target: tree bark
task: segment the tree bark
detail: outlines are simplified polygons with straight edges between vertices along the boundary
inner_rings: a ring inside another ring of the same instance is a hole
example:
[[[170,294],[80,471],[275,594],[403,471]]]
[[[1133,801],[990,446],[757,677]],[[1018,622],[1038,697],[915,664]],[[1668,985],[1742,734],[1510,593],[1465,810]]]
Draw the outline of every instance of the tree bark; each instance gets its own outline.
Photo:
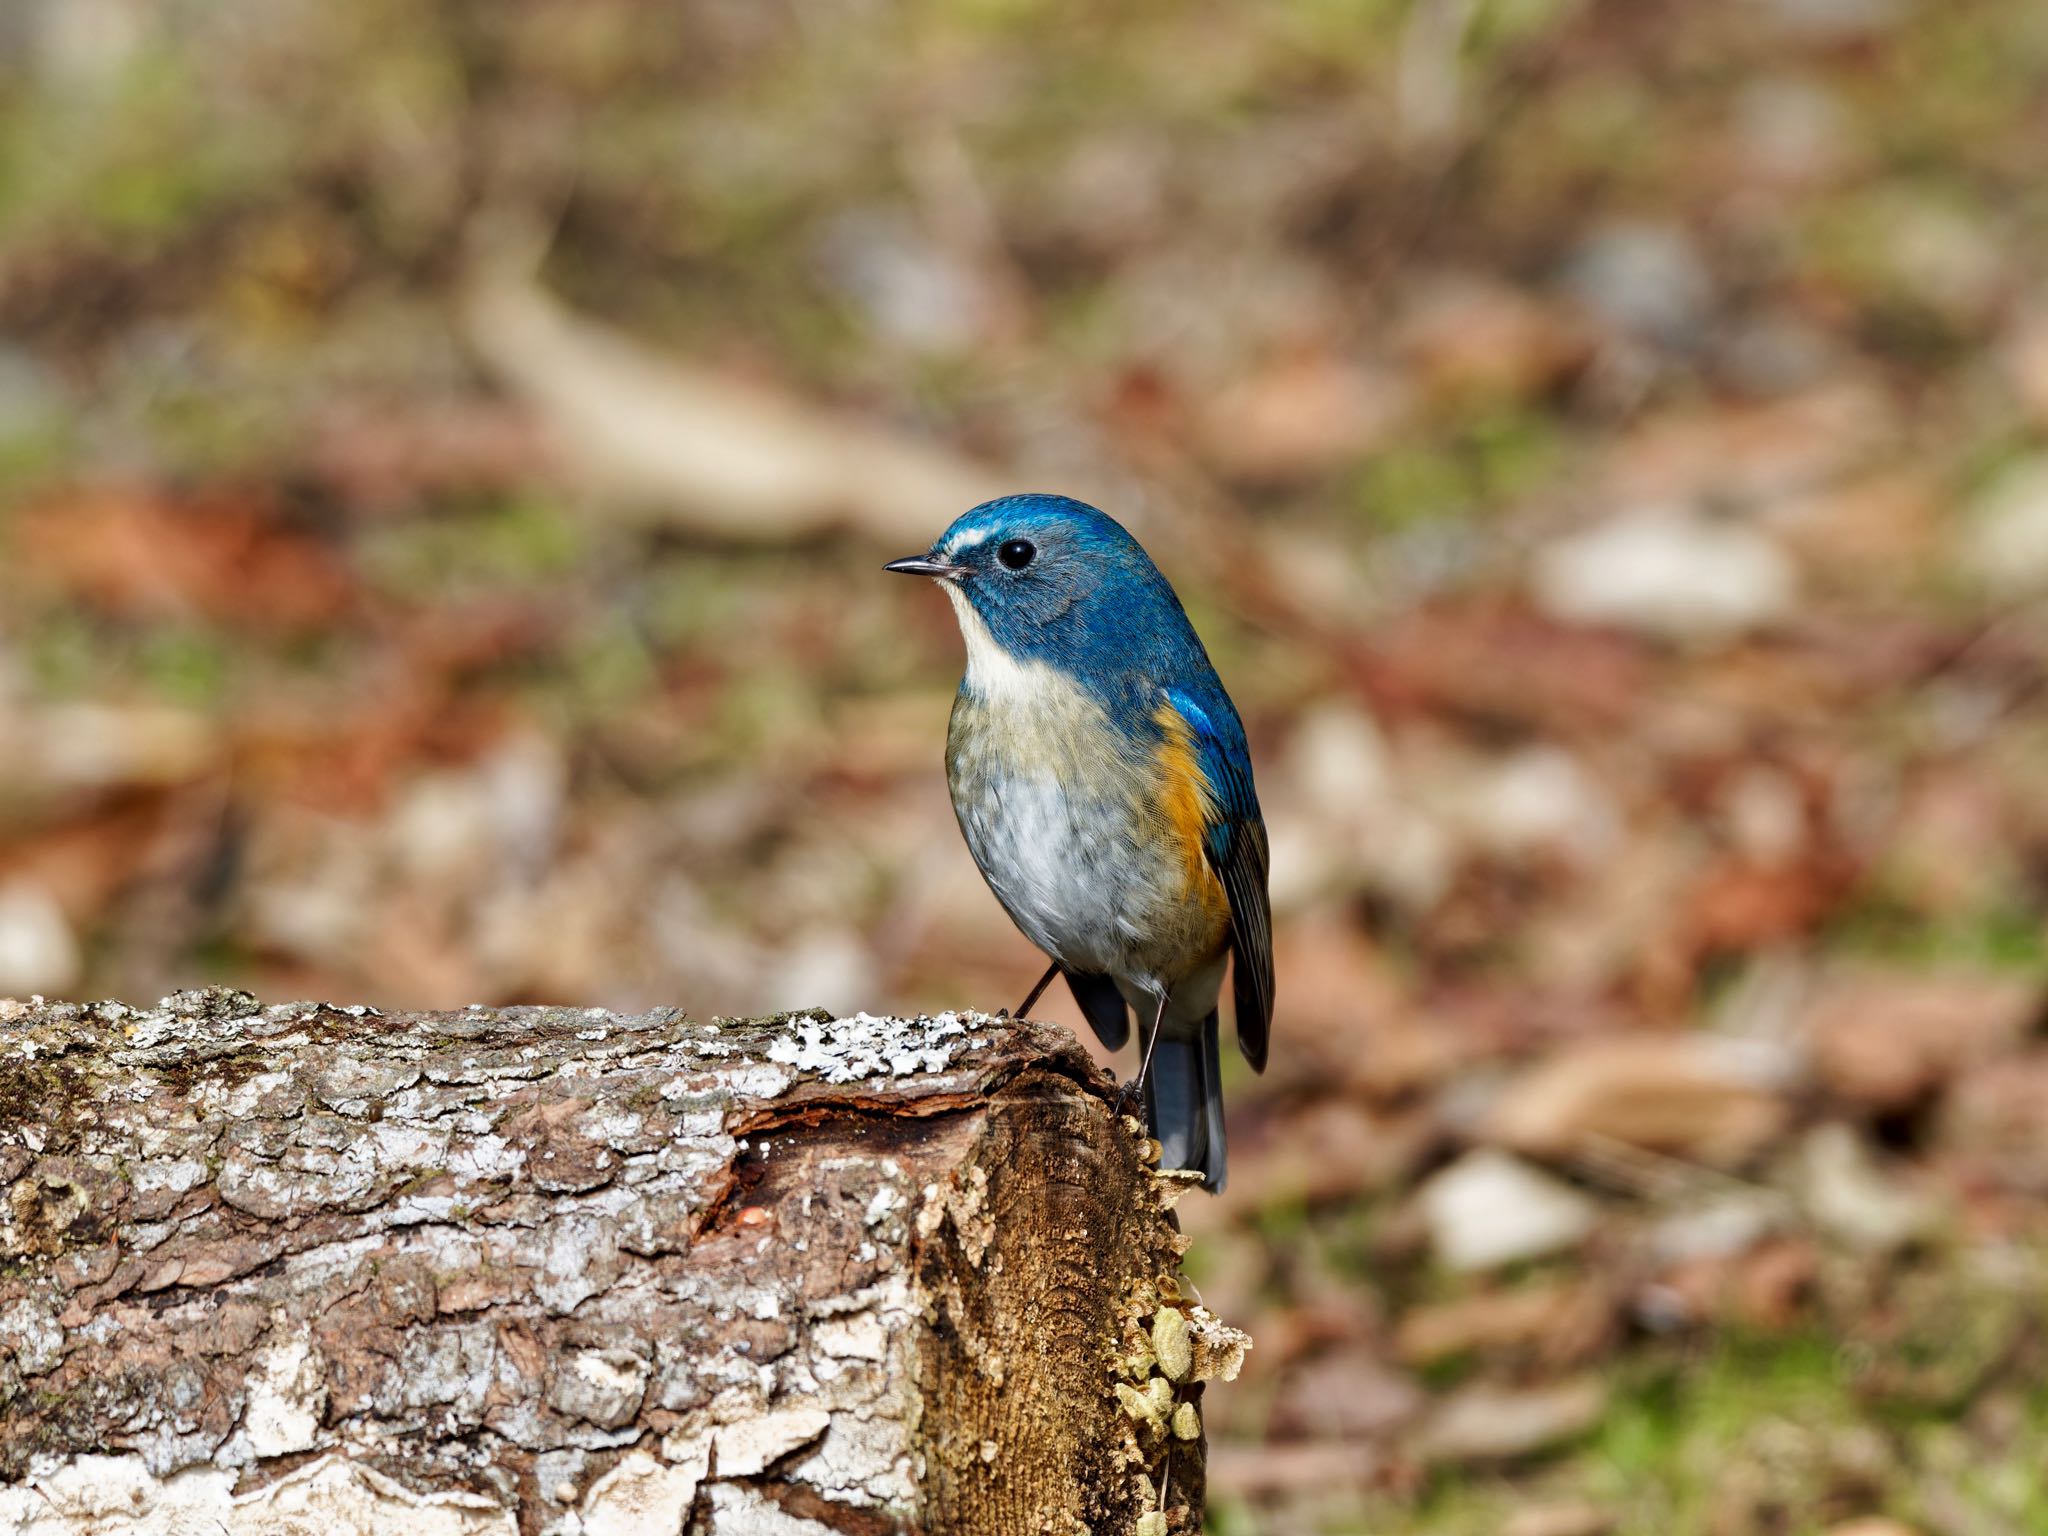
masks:
[[[1204,1379],[1234,1375],[1245,1341],[1188,1298],[1174,1280],[1182,1244],[1168,1211],[1181,1185],[1111,1111],[1108,1082],[1063,1030],[969,1014],[914,1020],[810,1016],[695,1024],[678,1013],[526,1008],[401,1016],[207,991],[158,1006],[0,1004],[0,1527],[32,1536],[186,1535],[537,1536],[1111,1533],[1199,1529],[1204,1471],[1197,1404]]]

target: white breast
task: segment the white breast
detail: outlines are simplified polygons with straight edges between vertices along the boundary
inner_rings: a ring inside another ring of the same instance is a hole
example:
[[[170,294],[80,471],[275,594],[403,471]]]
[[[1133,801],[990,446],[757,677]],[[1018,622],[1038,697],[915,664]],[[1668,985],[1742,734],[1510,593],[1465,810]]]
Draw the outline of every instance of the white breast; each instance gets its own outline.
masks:
[[[1163,909],[1178,902],[1178,866],[1139,835],[1144,789],[1142,760],[1117,751],[1118,738],[1097,700],[1043,663],[1014,661],[983,633],[979,669],[971,640],[969,677],[955,705],[948,742],[948,769],[956,813],[973,857],[1006,910],[1035,945],[1074,969],[1123,977],[1146,975],[1154,968],[1147,940],[1162,929]]]

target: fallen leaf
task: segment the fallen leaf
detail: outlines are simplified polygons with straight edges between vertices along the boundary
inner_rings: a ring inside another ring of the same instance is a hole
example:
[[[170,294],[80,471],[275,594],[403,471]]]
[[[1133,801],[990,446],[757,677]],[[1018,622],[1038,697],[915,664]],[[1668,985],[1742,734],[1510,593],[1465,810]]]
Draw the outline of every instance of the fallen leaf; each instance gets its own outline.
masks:
[[[886,426],[658,353],[630,337],[574,314],[530,281],[497,272],[479,279],[467,293],[463,309],[469,342],[492,370],[527,399],[590,482],[628,506],[656,509],[671,522],[728,538],[783,541],[848,523],[906,553],[920,552],[958,513],[1006,489],[999,475],[934,443],[924,443]]]
[[[2038,429],[2048,429],[2048,305],[2037,304],[2018,318],[2002,350],[2003,371],[2011,388]]]
[[[1273,1401],[1267,1432],[1278,1440],[1333,1439],[1354,1443],[1383,1438],[1413,1422],[1427,1401],[1419,1385],[1404,1373],[1391,1369],[1371,1351],[1355,1349],[1325,1353],[1285,1371]]]
[[[145,619],[202,619],[236,629],[305,632],[332,624],[349,612],[358,596],[353,578],[334,547],[289,525],[265,497],[224,492],[180,499],[142,488],[104,487],[41,503],[22,513],[13,535],[13,554],[30,580],[45,582],[87,604],[121,616]]]
[[[1815,1225],[1828,1236],[1868,1253],[1888,1253],[1935,1232],[1943,1217],[1937,1201],[1907,1184],[1898,1172],[1881,1167],[1868,1144],[1849,1127],[1836,1123],[1817,1127],[1808,1134],[1800,1149],[1800,1184],[1803,1201]]]
[[[1413,1175],[1438,1141],[1439,1129],[1426,1113],[1377,1111],[1344,1098],[1324,1097],[1290,1111],[1271,1134],[1240,1140],[1233,1129],[1231,1149],[1232,1181],[1220,1198],[1225,1211],[1247,1216],[1265,1208],[1298,1201],[1313,1205],[1353,1199],[1391,1187]]]
[[[1574,1247],[1592,1232],[1598,1213],[1592,1201],[1568,1185],[1499,1150],[1481,1149],[1470,1153],[1423,1184],[1417,1194],[1435,1252],[1451,1269],[1478,1270],[1539,1258]]]
[[[81,792],[169,785],[194,779],[213,766],[221,753],[220,727],[199,713],[169,706],[78,701],[12,709],[0,699],[0,784],[5,784],[10,797],[69,797]]]
[[[1393,330],[1392,343],[1397,355],[1419,375],[1427,392],[1441,399],[1522,400],[1549,390],[1584,368],[1593,356],[1594,340],[1587,327],[1562,308],[1527,292],[1477,275],[1430,279]]]
[[[1816,580],[1839,590],[1867,591],[1873,584],[1890,589],[1922,579],[1944,530],[1944,500],[1940,486],[1922,473],[1907,470],[1858,480],[1846,485],[1829,485],[1773,511],[1770,520]]]
[[[1203,412],[1199,449],[1229,477],[1252,484],[1283,484],[1325,472],[1369,452],[1397,428],[1409,406],[1400,379],[1341,359],[1315,348],[1282,356],[1238,380],[1214,397]]]
[[[1626,635],[1560,623],[1514,599],[1489,595],[1442,600],[1399,615],[1375,630],[1371,646],[1355,658],[1358,679],[1384,728],[1417,718],[1446,718],[1496,726],[1507,722],[1562,736],[1620,728],[1635,719],[1652,681],[1650,657]],[[1498,664],[1504,655],[1516,658],[1512,669]]]
[[[1516,1460],[1561,1446],[1591,1430],[1605,1414],[1609,1388],[1597,1378],[1581,1377],[1536,1387],[1514,1388],[1483,1384],[1458,1389],[1442,1399],[1417,1436],[1417,1450],[1424,1459],[1440,1463],[1484,1463]]]
[[[1513,1513],[1499,1530],[1499,1536],[1603,1536],[1617,1526],[1620,1518],[1616,1512],[1592,1504],[1565,1503],[1521,1508]]]
[[[1637,1309],[1662,1328],[1713,1323],[1784,1332],[1799,1322],[1819,1268],[1813,1244],[1799,1237],[1775,1239],[1743,1252],[1703,1256],[1668,1268],[1637,1298]]]
[[[1980,1178],[2009,1189],[2038,1196],[2048,1193],[2048,1050],[2036,1048],[2024,1053],[1987,1061],[1964,1072],[1944,1102],[1938,1125],[1938,1139],[1945,1152],[1961,1159]]]
[[[1421,1366],[1468,1354],[1492,1360],[1530,1353],[1553,1365],[1570,1364],[1594,1352],[1610,1335],[1614,1302],[1596,1281],[1483,1292],[1472,1296],[1414,1307],[1403,1314],[1396,1333],[1395,1354],[1406,1363]]]
[[[1800,1023],[1821,1085],[1852,1104],[1882,1111],[1902,1110],[1924,1100],[1968,1066],[1993,1059],[2019,1043],[2041,1008],[2037,988],[2028,977],[1974,973],[1933,973],[1899,967],[1872,967],[1837,974],[1825,982]]]
[[[1380,1475],[1385,1459],[1382,1450],[1370,1444],[1302,1442],[1278,1445],[1246,1442],[1222,1442],[1209,1445],[1205,1472],[1208,1490],[1214,1498],[1261,1499],[1307,1491],[1322,1494],[1334,1488],[1366,1486]]]
[[[1787,554],[1763,531],[1743,524],[1712,520],[1667,508],[1651,508],[1628,513],[1557,542],[1538,553],[1530,585],[1539,609],[1560,622],[1611,626],[1654,637],[1697,642],[1726,641],[1777,622],[1791,614],[1797,593],[1797,574]]]
[[[518,489],[550,479],[557,473],[538,422],[521,406],[499,399],[457,397],[442,399],[395,401],[345,399],[323,407],[314,421],[307,453],[308,469],[320,484],[353,508],[384,515],[438,498]]]
[[[1512,1082],[1496,1102],[1481,1128],[1488,1138],[1532,1155],[1558,1157],[1597,1151],[1604,1143],[1619,1143],[1719,1165],[1740,1163],[1777,1138],[1787,1122],[1788,1107],[1781,1094],[1784,1063],[1763,1052],[1746,1050],[1741,1043],[1693,1036],[1595,1039],[1569,1048]]]
[[[79,942],[61,908],[42,886],[18,879],[0,880],[0,992],[28,994],[61,993],[76,983],[83,965]]]
[[[2048,454],[2011,464],[1971,505],[1959,562],[1967,573],[1998,593],[2015,594],[2036,591],[2048,584]]]
[[[1831,378],[1805,392],[1751,406],[1704,405],[1650,417],[1617,444],[1599,490],[1610,503],[1628,505],[1695,505],[1730,502],[1756,505],[1813,491],[1862,462],[1894,429],[1892,400],[1860,378],[1842,382]]]
[[[0,879],[24,880],[49,895],[70,925],[90,928],[134,881],[155,869],[168,846],[176,839],[180,814],[218,812],[203,793],[197,799],[144,788],[95,798],[69,816],[46,815],[34,824],[0,844]]]

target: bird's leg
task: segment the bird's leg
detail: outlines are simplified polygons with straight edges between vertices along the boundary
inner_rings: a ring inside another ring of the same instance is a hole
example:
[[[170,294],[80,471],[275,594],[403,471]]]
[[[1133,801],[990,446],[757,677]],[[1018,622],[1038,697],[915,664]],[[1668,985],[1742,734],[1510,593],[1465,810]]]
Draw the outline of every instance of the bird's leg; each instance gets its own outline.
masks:
[[[1024,1000],[1009,1016],[1013,1018],[1023,1018],[1042,995],[1058,973],[1059,967],[1055,962],[1046,971],[1032,988]]]
[[[1126,1112],[1132,1100],[1141,1100],[1155,1050],[1160,1037],[1170,993],[1162,989],[1149,1033],[1145,1036],[1140,1068],[1135,1077],[1120,1088],[1117,1099],[1117,1110],[1119,1114]]]

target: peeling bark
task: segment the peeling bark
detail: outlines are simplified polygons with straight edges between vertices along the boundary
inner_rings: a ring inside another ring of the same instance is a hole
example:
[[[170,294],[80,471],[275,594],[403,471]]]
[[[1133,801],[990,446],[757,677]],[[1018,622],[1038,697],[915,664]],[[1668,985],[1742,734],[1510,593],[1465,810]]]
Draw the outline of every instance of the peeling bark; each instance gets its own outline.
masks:
[[[691,1022],[679,1014],[533,1008],[399,1016],[211,992],[182,994],[146,1012],[116,1004],[0,1006],[0,1530],[39,1536],[399,1533],[409,1536],[883,1536],[887,1533],[1148,1533],[1199,1528],[1203,1474],[1197,1403],[1204,1379],[1233,1376],[1244,1345],[1175,1284],[1181,1242],[1167,1212],[1181,1184],[1148,1169],[1145,1146],[1111,1115],[1105,1079],[1062,1030],[977,1016]]]

